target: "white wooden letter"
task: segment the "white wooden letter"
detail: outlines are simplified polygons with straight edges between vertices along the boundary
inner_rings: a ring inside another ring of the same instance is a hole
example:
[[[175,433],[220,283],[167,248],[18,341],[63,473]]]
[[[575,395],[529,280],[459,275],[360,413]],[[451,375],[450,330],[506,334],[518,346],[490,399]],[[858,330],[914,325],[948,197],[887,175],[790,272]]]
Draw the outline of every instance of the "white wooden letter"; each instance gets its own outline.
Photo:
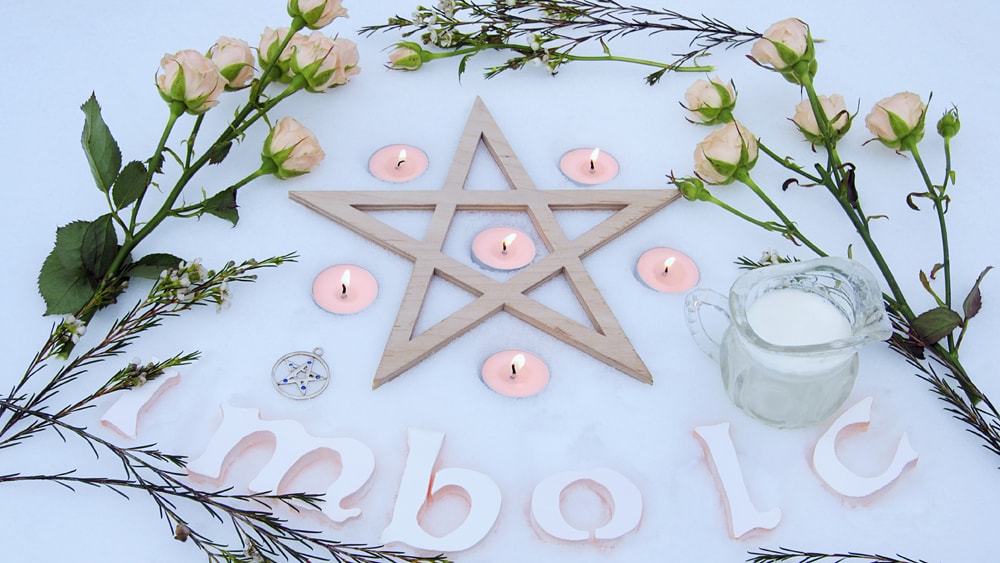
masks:
[[[867,397],[844,412],[819,439],[814,450],[813,465],[817,474],[830,488],[843,495],[850,497],[862,497],[870,495],[887,486],[899,477],[904,470],[918,459],[918,454],[910,445],[908,435],[904,432],[898,444],[892,461],[887,469],[879,475],[868,477],[861,476],[846,467],[838,458],[835,447],[837,438],[841,431],[852,425],[860,425],[866,430],[870,420],[873,397]]]
[[[730,534],[733,538],[739,538],[754,529],[774,529],[780,521],[781,511],[777,508],[764,512],[758,511],[750,499],[729,430],[729,423],[722,423],[717,425],[696,427],[694,431],[705,447],[707,456],[711,460],[725,500],[729,516]]]
[[[148,409],[152,403],[160,397],[164,392],[180,383],[181,378],[178,372],[174,372],[169,375],[165,373],[153,380],[149,381],[138,387],[118,392],[119,399],[102,415],[101,423],[122,435],[128,438],[135,438],[139,416]]]
[[[415,548],[444,552],[454,552],[468,549],[481,541],[492,528],[498,518],[501,502],[501,493],[495,482],[485,474],[471,470],[458,468],[443,468],[434,473],[434,467],[446,434],[437,431],[409,428],[408,433],[408,454],[391,521],[382,533],[381,542],[403,542]],[[448,486],[454,486],[464,491],[470,507],[466,519],[454,530],[440,537],[429,534],[418,521],[418,514],[422,506],[437,492]]]
[[[342,470],[340,475],[325,492],[326,501],[321,505],[323,513],[337,523],[362,514],[360,508],[343,508],[341,504],[345,498],[358,491],[367,483],[374,471],[375,461],[373,452],[367,445],[355,439],[347,438],[323,438],[310,435],[299,422],[287,420],[264,421],[259,418],[259,411],[254,408],[240,408],[222,404],[223,421],[201,456],[187,463],[189,471],[217,479],[222,476],[227,455],[235,448],[248,445],[263,438],[268,434],[274,437],[275,449],[270,459],[248,487],[255,491],[277,491],[282,479],[297,462],[316,450],[327,450],[339,454]]]
[[[563,491],[572,484],[581,481],[591,481],[605,488],[611,497],[605,499],[611,509],[612,517],[608,523],[593,531],[593,537],[598,540],[606,540],[618,538],[636,529],[640,522],[643,509],[642,497],[638,488],[621,473],[607,468],[598,468],[589,470],[559,472],[549,477],[537,485],[532,495],[531,514],[535,523],[548,534],[556,538],[571,541],[579,541],[588,540],[591,536],[590,531],[575,528],[566,521],[561,509],[561,499]]]

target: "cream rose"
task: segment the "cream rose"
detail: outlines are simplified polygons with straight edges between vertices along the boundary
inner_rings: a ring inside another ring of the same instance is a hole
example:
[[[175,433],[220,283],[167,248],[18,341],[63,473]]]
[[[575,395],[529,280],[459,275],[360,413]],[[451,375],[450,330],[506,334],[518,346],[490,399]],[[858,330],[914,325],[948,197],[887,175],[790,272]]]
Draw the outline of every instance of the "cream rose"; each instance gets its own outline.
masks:
[[[324,158],[325,154],[314,134],[295,119],[288,117],[283,117],[273,128],[265,141],[262,153],[262,159],[266,162],[271,161],[275,166],[274,174],[280,178],[285,179],[307,173],[316,167]]]
[[[724,126],[715,130],[696,146],[694,153],[695,172],[698,177],[711,184],[726,184],[732,182],[739,171],[747,171],[753,167],[758,157],[758,147],[757,140],[749,129],[734,120]]]
[[[362,71],[359,65],[360,55],[356,43],[349,39],[343,38],[338,38],[334,40],[334,46],[338,59],[338,64],[333,81],[333,85],[340,85],[345,84],[349,81],[350,77],[358,74]]]
[[[331,87],[347,83],[349,77],[361,72],[358,66],[359,56],[356,45],[353,41],[341,38],[332,39],[319,32],[313,32],[306,40],[295,46],[290,62],[290,67],[293,74],[300,75],[306,80],[308,91],[321,92]]]
[[[231,89],[239,89],[247,86],[254,75],[254,55],[246,41],[223,36],[213,45],[209,52],[209,57],[217,66],[227,81],[227,86]]]
[[[289,28],[280,28],[276,30],[266,27],[261,36],[258,51],[258,58],[261,69],[265,68],[273,62],[277,71],[271,76],[283,83],[291,82],[290,60],[297,46],[305,42],[307,38],[301,34],[294,34],[282,52],[278,54],[278,48],[290,31]]]
[[[902,92],[883,99],[876,104],[865,119],[866,126],[882,143],[891,148],[898,149],[905,143],[917,142],[923,137],[926,106],[918,95],[910,92]]]
[[[319,29],[326,26],[338,17],[347,17],[347,10],[343,8],[341,0],[288,0],[287,9],[288,13],[293,17],[301,17],[307,26],[311,29]]]
[[[832,120],[829,126],[829,131],[835,140],[840,140],[850,127],[852,117],[846,110],[845,100],[842,96],[835,94],[828,97],[822,95],[818,96],[819,102],[828,120]],[[803,134],[809,142],[816,144],[823,141],[820,129],[809,99],[804,99],[796,106],[794,115],[791,119]]]
[[[700,79],[694,82],[685,93],[686,108],[690,113],[690,118],[693,122],[711,125],[732,121],[732,110],[735,106],[736,98],[736,93],[732,82],[726,83],[716,76],[708,80]]]
[[[214,62],[204,55],[194,50],[183,50],[171,55],[165,55],[161,61],[162,72],[155,78],[162,98],[169,102],[182,102],[187,113],[198,114],[203,113],[218,104],[218,99],[227,83]]]
[[[758,63],[765,65],[770,65],[776,70],[782,70],[794,64],[807,54],[811,41],[807,24],[796,18],[789,18],[772,24],[763,34],[761,39],[755,42],[751,49],[751,54]]]

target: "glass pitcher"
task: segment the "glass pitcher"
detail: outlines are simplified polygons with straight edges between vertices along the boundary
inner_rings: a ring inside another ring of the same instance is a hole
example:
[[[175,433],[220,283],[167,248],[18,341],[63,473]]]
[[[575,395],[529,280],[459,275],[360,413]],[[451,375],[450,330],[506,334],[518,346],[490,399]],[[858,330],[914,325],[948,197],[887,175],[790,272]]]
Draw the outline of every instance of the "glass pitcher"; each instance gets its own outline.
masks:
[[[842,405],[852,390],[858,370],[858,348],[864,344],[888,338],[891,333],[878,283],[873,274],[857,262],[841,258],[827,257],[813,260],[763,267],[744,274],[732,286],[728,298],[713,290],[701,289],[688,293],[685,310],[689,329],[701,349],[720,364],[724,388],[733,402],[751,416],[773,426],[784,428],[803,427],[822,421]],[[783,302],[790,305],[799,301],[787,299],[800,293],[817,303],[805,303],[821,314],[823,307],[843,316],[843,332],[832,339],[801,343],[796,333],[823,335],[830,321],[806,307],[790,313],[799,315],[803,330],[780,326],[767,328],[787,329],[787,341],[775,344],[761,336],[770,314],[777,317],[791,312],[775,309]],[[723,313],[729,322],[720,343],[709,335],[702,320],[702,305]],[[771,305],[770,313],[762,300],[766,297]],[[752,312],[756,331],[747,312]]]

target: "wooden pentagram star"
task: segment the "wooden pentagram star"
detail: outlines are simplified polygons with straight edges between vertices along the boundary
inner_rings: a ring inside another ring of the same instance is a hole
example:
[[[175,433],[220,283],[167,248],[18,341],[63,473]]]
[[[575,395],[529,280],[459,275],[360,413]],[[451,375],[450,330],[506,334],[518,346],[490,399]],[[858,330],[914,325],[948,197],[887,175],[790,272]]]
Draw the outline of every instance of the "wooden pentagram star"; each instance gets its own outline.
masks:
[[[463,133],[443,189],[419,191],[291,191],[289,197],[414,263],[412,274],[373,383],[373,389],[397,377],[456,338],[502,310],[642,382],[653,383],[651,375],[583,265],[582,259],[679,197],[677,190],[537,190],[481,99],[477,98]],[[498,281],[441,252],[452,218],[457,211],[526,211],[549,252],[505,281]],[[473,294],[476,299],[417,336],[413,333],[431,281],[435,274]],[[563,274],[590,320],[592,327],[585,326],[527,296],[532,290]],[[512,189],[508,190],[464,190],[464,186],[479,142],[483,142]],[[424,240],[415,239],[370,216],[369,211],[414,210],[433,211]],[[609,210],[615,213],[576,239],[568,240],[553,213],[564,210]]]

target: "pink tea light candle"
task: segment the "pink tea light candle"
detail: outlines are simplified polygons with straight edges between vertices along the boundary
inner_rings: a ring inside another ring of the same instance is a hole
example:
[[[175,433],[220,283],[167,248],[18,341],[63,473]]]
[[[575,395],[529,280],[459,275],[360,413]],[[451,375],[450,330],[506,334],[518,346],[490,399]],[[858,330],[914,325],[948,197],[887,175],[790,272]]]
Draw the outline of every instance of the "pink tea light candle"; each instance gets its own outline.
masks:
[[[419,148],[408,145],[395,144],[384,147],[375,152],[369,160],[369,169],[372,175],[382,180],[397,183],[410,181],[422,174],[428,168],[428,159],[426,153]]]
[[[674,249],[660,247],[651,249],[642,254],[637,263],[636,270],[637,275],[647,286],[658,291],[670,293],[677,293],[686,291],[692,288],[697,284],[699,277],[699,271],[694,262],[686,255]]]
[[[475,238],[472,245],[473,259],[484,266],[498,270],[512,270],[525,267],[533,261],[536,255],[536,248],[534,243],[525,232],[511,227],[494,227],[480,232]]]
[[[549,382],[549,370],[547,366],[538,356],[522,350],[505,350],[495,354],[484,362],[482,370],[482,377],[485,383],[495,391],[505,396],[518,398],[530,396],[539,393]]]
[[[369,306],[374,300],[377,294],[378,286],[377,282],[372,274],[363,268],[352,265],[336,265],[324,270],[315,278],[313,286],[313,297],[318,306],[328,311],[339,314],[351,314],[359,312]]]
[[[560,161],[560,170],[569,178],[575,182],[582,184],[598,184],[611,180],[618,174],[619,166],[615,158],[609,154],[601,152],[599,148],[591,149],[577,149],[567,152]]]

